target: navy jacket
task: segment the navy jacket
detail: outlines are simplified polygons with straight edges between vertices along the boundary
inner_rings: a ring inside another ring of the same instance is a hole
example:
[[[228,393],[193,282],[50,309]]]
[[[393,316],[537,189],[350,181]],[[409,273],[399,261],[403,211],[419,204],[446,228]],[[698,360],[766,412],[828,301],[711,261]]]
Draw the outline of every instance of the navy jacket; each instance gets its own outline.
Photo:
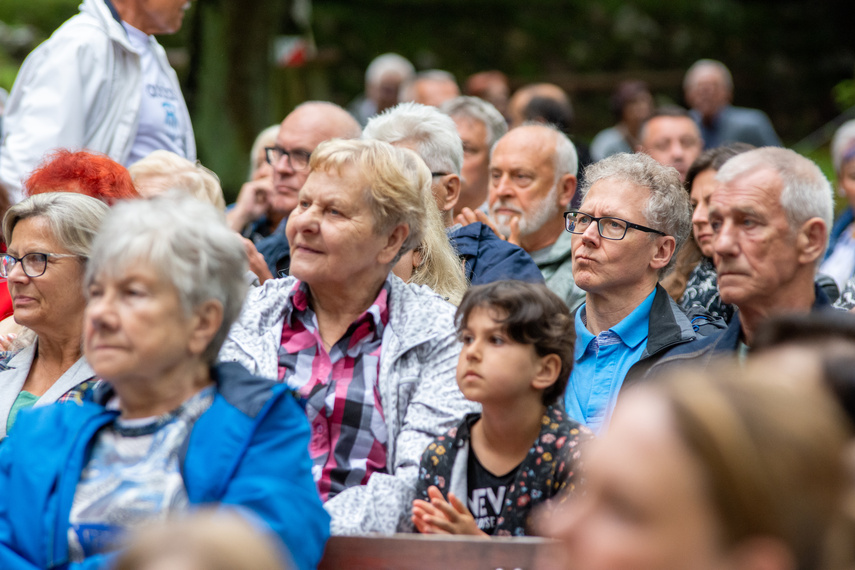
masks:
[[[212,369],[218,390],[211,407],[198,418],[180,451],[179,462],[189,501],[193,505],[229,505],[256,516],[283,540],[299,570],[316,568],[329,535],[329,518],[322,505],[313,480],[308,449],[310,429],[304,413],[285,385],[253,376],[238,363],[224,363]],[[68,531],[72,501],[94,437],[100,429],[114,421],[118,413],[93,402],[56,404],[21,412],[14,434],[0,445],[0,567],[4,570],[67,569],[84,570],[109,567],[115,554],[92,556],[81,563],[69,564]],[[110,394],[100,393],[95,400],[102,401]]]
[[[500,238],[487,226],[480,222],[475,222],[452,231],[448,233],[449,240],[465,263],[466,276],[471,285],[478,285],[506,279],[513,279],[531,282],[543,283],[544,279],[537,266],[525,250]]]
[[[707,368],[716,357],[735,353],[738,349],[742,331],[739,311],[737,310],[727,328],[719,332],[689,345],[677,346],[667,352],[660,360],[655,367],[651,368],[650,373],[660,373],[673,367],[690,363],[694,367]],[[814,283],[815,299],[812,309],[814,311],[831,309],[831,302],[825,293],[821,285]]]

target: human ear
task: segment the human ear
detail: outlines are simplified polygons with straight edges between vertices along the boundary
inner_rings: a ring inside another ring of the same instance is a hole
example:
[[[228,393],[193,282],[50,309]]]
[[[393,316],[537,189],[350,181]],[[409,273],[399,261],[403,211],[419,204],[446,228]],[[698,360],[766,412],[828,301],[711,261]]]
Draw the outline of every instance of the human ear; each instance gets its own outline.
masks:
[[[445,202],[442,209],[445,212],[453,211],[459,199],[461,184],[460,177],[455,174],[450,174],[443,177],[442,185],[445,195]]]
[[[561,370],[561,358],[556,354],[552,353],[539,358],[538,368],[535,375],[531,383],[532,387],[539,390],[544,390],[548,388],[556,382]]]
[[[190,336],[188,343],[188,351],[193,355],[201,355],[205,351],[212,340],[219,330],[223,320],[223,315],[224,311],[221,302],[217,300],[211,299],[202,303],[194,309],[191,319],[192,322]]]
[[[827,242],[828,234],[825,222],[819,218],[811,218],[802,225],[798,232],[796,240],[796,244],[798,255],[798,261],[803,264],[809,264],[815,262],[822,254]]]
[[[655,238],[657,248],[650,263],[650,267],[657,270],[667,266],[674,254],[676,249],[676,239],[672,236],[663,236]]]
[[[391,263],[399,253],[403,242],[409,234],[409,227],[405,224],[398,224],[389,235],[386,243],[378,255],[378,263],[385,265]]]
[[[578,182],[577,177],[570,174],[565,174],[559,181],[559,204],[566,209],[567,205],[571,202],[576,192]]]

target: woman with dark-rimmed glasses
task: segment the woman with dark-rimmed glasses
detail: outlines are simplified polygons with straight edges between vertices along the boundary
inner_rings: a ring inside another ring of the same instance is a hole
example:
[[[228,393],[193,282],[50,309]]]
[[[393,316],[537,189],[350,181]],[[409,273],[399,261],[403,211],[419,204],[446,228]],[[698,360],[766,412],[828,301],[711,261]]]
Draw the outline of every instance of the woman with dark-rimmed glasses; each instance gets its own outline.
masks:
[[[102,201],[84,195],[62,192],[35,195],[11,207],[3,218],[3,232],[8,251],[0,257],[0,277],[5,278],[13,303],[15,321],[30,330],[19,336],[0,360],[0,438],[5,437],[11,429],[20,410],[78,397],[86,388],[95,375],[82,355],[81,341],[84,309],[86,303],[82,289],[82,279],[91,243],[109,209]]]

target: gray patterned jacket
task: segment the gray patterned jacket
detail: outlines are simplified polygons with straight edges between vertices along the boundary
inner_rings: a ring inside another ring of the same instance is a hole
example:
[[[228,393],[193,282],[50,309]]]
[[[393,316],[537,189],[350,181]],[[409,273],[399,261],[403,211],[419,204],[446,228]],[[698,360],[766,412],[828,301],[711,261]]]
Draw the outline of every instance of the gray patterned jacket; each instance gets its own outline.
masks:
[[[407,284],[390,274],[389,321],[383,333],[379,379],[379,389],[389,436],[387,452],[387,474],[374,473],[366,485],[351,487],[329,500],[325,506],[332,518],[331,529],[333,534],[348,535],[376,532],[389,534],[412,529],[410,518],[421,454],[431,441],[459,423],[466,414],[478,407],[464,399],[457,386],[455,373],[460,347],[456,339],[453,319],[454,307],[426,287]],[[220,361],[238,361],[255,374],[274,379],[278,377],[278,354],[288,293],[297,281],[292,277],[270,280],[249,294],[238,322],[233,326],[220,353]]]

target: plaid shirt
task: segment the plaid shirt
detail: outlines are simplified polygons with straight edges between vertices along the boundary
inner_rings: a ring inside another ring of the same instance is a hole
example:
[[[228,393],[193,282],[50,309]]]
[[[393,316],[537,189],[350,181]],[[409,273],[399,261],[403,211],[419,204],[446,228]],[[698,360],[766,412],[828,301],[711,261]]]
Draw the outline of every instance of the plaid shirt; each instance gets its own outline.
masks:
[[[279,380],[287,383],[304,407],[312,428],[309,451],[313,462],[313,473],[321,498],[325,501],[347,488],[366,483],[373,472],[386,472],[387,429],[378,388],[378,380],[382,335],[388,320],[389,284],[385,284],[373,304],[353,322],[340,340],[327,352],[318,329],[317,317],[309,305],[308,286],[298,281],[289,294],[291,309],[286,311],[279,353]]]

